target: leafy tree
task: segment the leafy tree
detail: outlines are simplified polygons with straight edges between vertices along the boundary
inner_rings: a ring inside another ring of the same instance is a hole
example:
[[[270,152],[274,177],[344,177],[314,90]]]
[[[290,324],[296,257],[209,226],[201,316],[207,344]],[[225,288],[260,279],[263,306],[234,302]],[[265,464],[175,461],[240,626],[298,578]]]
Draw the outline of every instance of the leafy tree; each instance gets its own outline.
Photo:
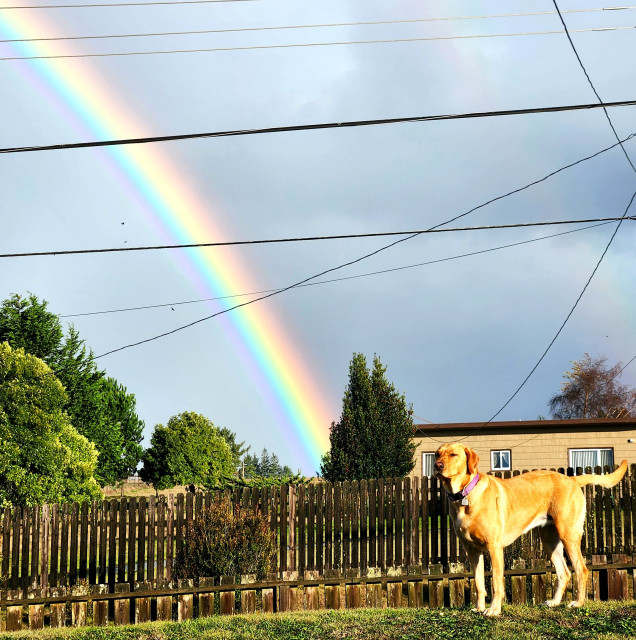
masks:
[[[222,427],[218,429],[220,434],[226,441],[232,452],[234,470],[238,471],[242,458],[249,452],[250,446],[244,447],[245,443],[244,441],[239,443],[236,442],[236,434],[227,427]]]
[[[277,455],[274,453],[269,454],[268,450],[264,448],[261,453],[260,458],[255,455],[249,455],[245,456],[244,461],[245,476],[249,478],[259,477],[264,478],[285,477],[289,477],[293,475],[292,470],[287,465],[281,466]]]
[[[67,399],[63,386],[50,369],[41,359],[26,353],[23,348],[13,349],[6,341],[0,344],[0,456],[0,506],[36,504],[99,499],[102,495],[93,476],[97,463],[97,452],[94,445],[74,429],[64,409]]]
[[[113,379],[108,378],[95,365],[92,352],[85,344],[74,327],[70,326],[65,337],[59,317],[47,310],[48,303],[31,294],[24,298],[15,294],[3,301],[0,307],[0,341],[4,341],[44,360],[54,371],[66,390],[66,410],[74,427],[96,445],[99,455],[99,463],[95,476],[101,485],[113,484],[125,478],[136,470],[142,451],[141,444],[144,424],[135,414],[135,397]]]
[[[180,485],[193,484],[208,487],[216,486],[223,477],[233,473],[233,458],[231,449],[212,422],[204,416],[193,412],[184,412],[170,418],[166,426],[157,424],[151,437],[150,447],[144,452],[142,459],[143,465],[139,475],[143,481],[153,485],[156,490],[165,489]]]
[[[561,391],[553,395],[548,403],[552,417],[556,419],[599,418],[620,418],[636,416],[636,388],[631,389],[617,382],[623,367],[620,363],[608,368],[605,355],[594,359],[586,352],[581,360],[572,362],[572,369],[564,374],[565,381],[561,385]]]
[[[412,439],[414,434],[411,407],[406,404],[405,396],[397,392],[393,384],[388,381],[385,375],[386,369],[378,357],[374,356],[373,369],[369,372],[364,354],[354,354],[349,369],[349,382],[344,394],[342,413],[339,422],[331,424],[330,451],[322,457],[321,474],[329,481],[373,478],[402,477],[410,472],[414,465],[415,444]]]

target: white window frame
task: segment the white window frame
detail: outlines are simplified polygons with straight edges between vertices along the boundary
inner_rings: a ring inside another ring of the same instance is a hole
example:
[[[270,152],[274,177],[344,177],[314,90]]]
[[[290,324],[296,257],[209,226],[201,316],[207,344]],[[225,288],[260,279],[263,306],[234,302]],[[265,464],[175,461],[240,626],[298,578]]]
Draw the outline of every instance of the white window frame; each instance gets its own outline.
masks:
[[[424,472],[426,467],[425,461],[427,456],[431,456],[431,462],[430,466],[431,470],[431,474],[425,477],[433,477],[434,471],[433,465],[435,460],[435,452],[422,452],[422,477],[426,476]]]
[[[512,470],[511,459],[511,449],[499,449],[497,450],[491,450],[491,471],[508,471]],[[506,467],[502,466],[496,467],[495,464],[495,453],[508,453],[508,466]]]
[[[573,448],[568,450],[568,466],[574,469],[576,469],[573,463],[572,454],[576,452],[585,452],[587,453],[592,452],[596,452],[597,463],[600,462],[600,457],[601,451],[611,451],[611,461],[609,466],[612,467],[614,464],[614,451],[613,447],[589,447],[587,448]],[[593,469],[597,466],[601,466],[602,471],[603,473],[605,465],[596,464],[590,465]]]

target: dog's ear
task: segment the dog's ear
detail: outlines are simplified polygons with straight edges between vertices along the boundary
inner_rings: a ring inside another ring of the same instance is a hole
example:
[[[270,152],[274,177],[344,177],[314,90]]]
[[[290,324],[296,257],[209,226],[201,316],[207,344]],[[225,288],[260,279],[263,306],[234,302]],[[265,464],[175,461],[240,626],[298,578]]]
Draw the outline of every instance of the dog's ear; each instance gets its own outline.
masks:
[[[477,466],[479,462],[479,457],[475,451],[468,447],[464,447],[466,455],[467,461],[467,469],[469,474],[474,474],[477,470]]]

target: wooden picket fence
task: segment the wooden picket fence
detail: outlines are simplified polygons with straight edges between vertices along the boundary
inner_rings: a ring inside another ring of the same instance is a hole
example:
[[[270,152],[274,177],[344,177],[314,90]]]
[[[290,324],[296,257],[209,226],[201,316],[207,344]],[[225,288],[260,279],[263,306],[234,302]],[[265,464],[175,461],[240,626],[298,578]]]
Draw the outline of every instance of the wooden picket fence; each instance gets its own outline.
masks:
[[[417,603],[435,606],[470,602],[470,577],[465,555],[450,523],[448,499],[436,478],[397,479],[255,488],[192,494],[6,509],[0,521],[0,624],[7,629],[29,626],[96,623],[176,618],[226,611],[222,602],[254,600],[263,611],[297,608],[356,606],[382,602],[384,606]],[[244,508],[258,508],[267,519],[278,544],[277,571],[267,582],[249,586],[231,576],[218,582],[205,578],[198,582],[173,582],[174,561],[183,543],[184,525],[208,507],[224,498]],[[582,548],[594,577],[590,582],[591,598],[634,597],[636,538],[636,464],[619,484],[611,489],[586,486],[587,517]],[[509,600],[521,602],[543,601],[554,576],[542,556],[538,535],[532,530],[505,551]],[[241,604],[240,611],[251,611],[252,604]]]
[[[104,584],[128,583],[133,588],[136,583],[172,581],[174,562],[182,543],[184,523],[197,517],[203,508],[226,497],[235,505],[261,509],[277,539],[279,576],[288,571],[317,571],[320,576],[333,569],[338,571],[380,569],[441,564],[447,572],[450,564],[467,560],[448,517],[449,504],[444,492],[436,478],[399,479],[239,489],[232,491],[185,494],[145,498],[124,498],[107,501],[6,509],[0,522],[0,575],[10,590]],[[586,556],[636,553],[636,464],[632,466],[620,484],[612,488],[586,486],[587,514],[582,550]],[[507,555],[531,560],[543,557],[537,533],[531,531],[517,542]]]
[[[46,628],[137,624],[150,621],[181,621],[215,615],[283,612],[305,610],[416,607],[462,607],[476,603],[474,581],[463,563],[451,563],[447,572],[441,564],[431,564],[426,571],[421,567],[370,569],[364,574],[352,569],[345,572],[328,570],[323,578],[316,572],[308,571],[300,577],[297,572],[285,572],[257,584],[254,576],[201,578],[196,583],[192,580],[182,580],[177,583],[136,583],[132,591],[129,583],[116,583],[111,590],[107,584],[57,588],[8,591],[0,601],[0,631],[36,630]],[[636,558],[616,554],[608,565],[605,556],[598,556],[591,568],[588,597],[597,600],[634,598]],[[524,560],[518,560],[513,569],[505,571],[508,600],[514,604],[540,604],[552,595],[555,577],[543,562],[536,561],[531,568],[526,568]],[[576,593],[576,586],[571,586],[564,598],[567,603]]]

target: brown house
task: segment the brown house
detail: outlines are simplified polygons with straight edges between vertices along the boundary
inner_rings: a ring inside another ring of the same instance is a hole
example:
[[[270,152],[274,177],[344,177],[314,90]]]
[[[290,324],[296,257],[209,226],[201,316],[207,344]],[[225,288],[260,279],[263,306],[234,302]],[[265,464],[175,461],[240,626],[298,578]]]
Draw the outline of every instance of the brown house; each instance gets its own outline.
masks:
[[[479,468],[482,472],[516,470],[521,471],[542,468],[592,467],[618,464],[624,458],[631,464],[636,462],[636,418],[622,419],[595,419],[516,421],[511,422],[426,424],[416,425],[416,437],[415,467],[410,474],[416,476],[431,476],[434,452],[443,443],[458,441],[476,451],[480,458]]]

